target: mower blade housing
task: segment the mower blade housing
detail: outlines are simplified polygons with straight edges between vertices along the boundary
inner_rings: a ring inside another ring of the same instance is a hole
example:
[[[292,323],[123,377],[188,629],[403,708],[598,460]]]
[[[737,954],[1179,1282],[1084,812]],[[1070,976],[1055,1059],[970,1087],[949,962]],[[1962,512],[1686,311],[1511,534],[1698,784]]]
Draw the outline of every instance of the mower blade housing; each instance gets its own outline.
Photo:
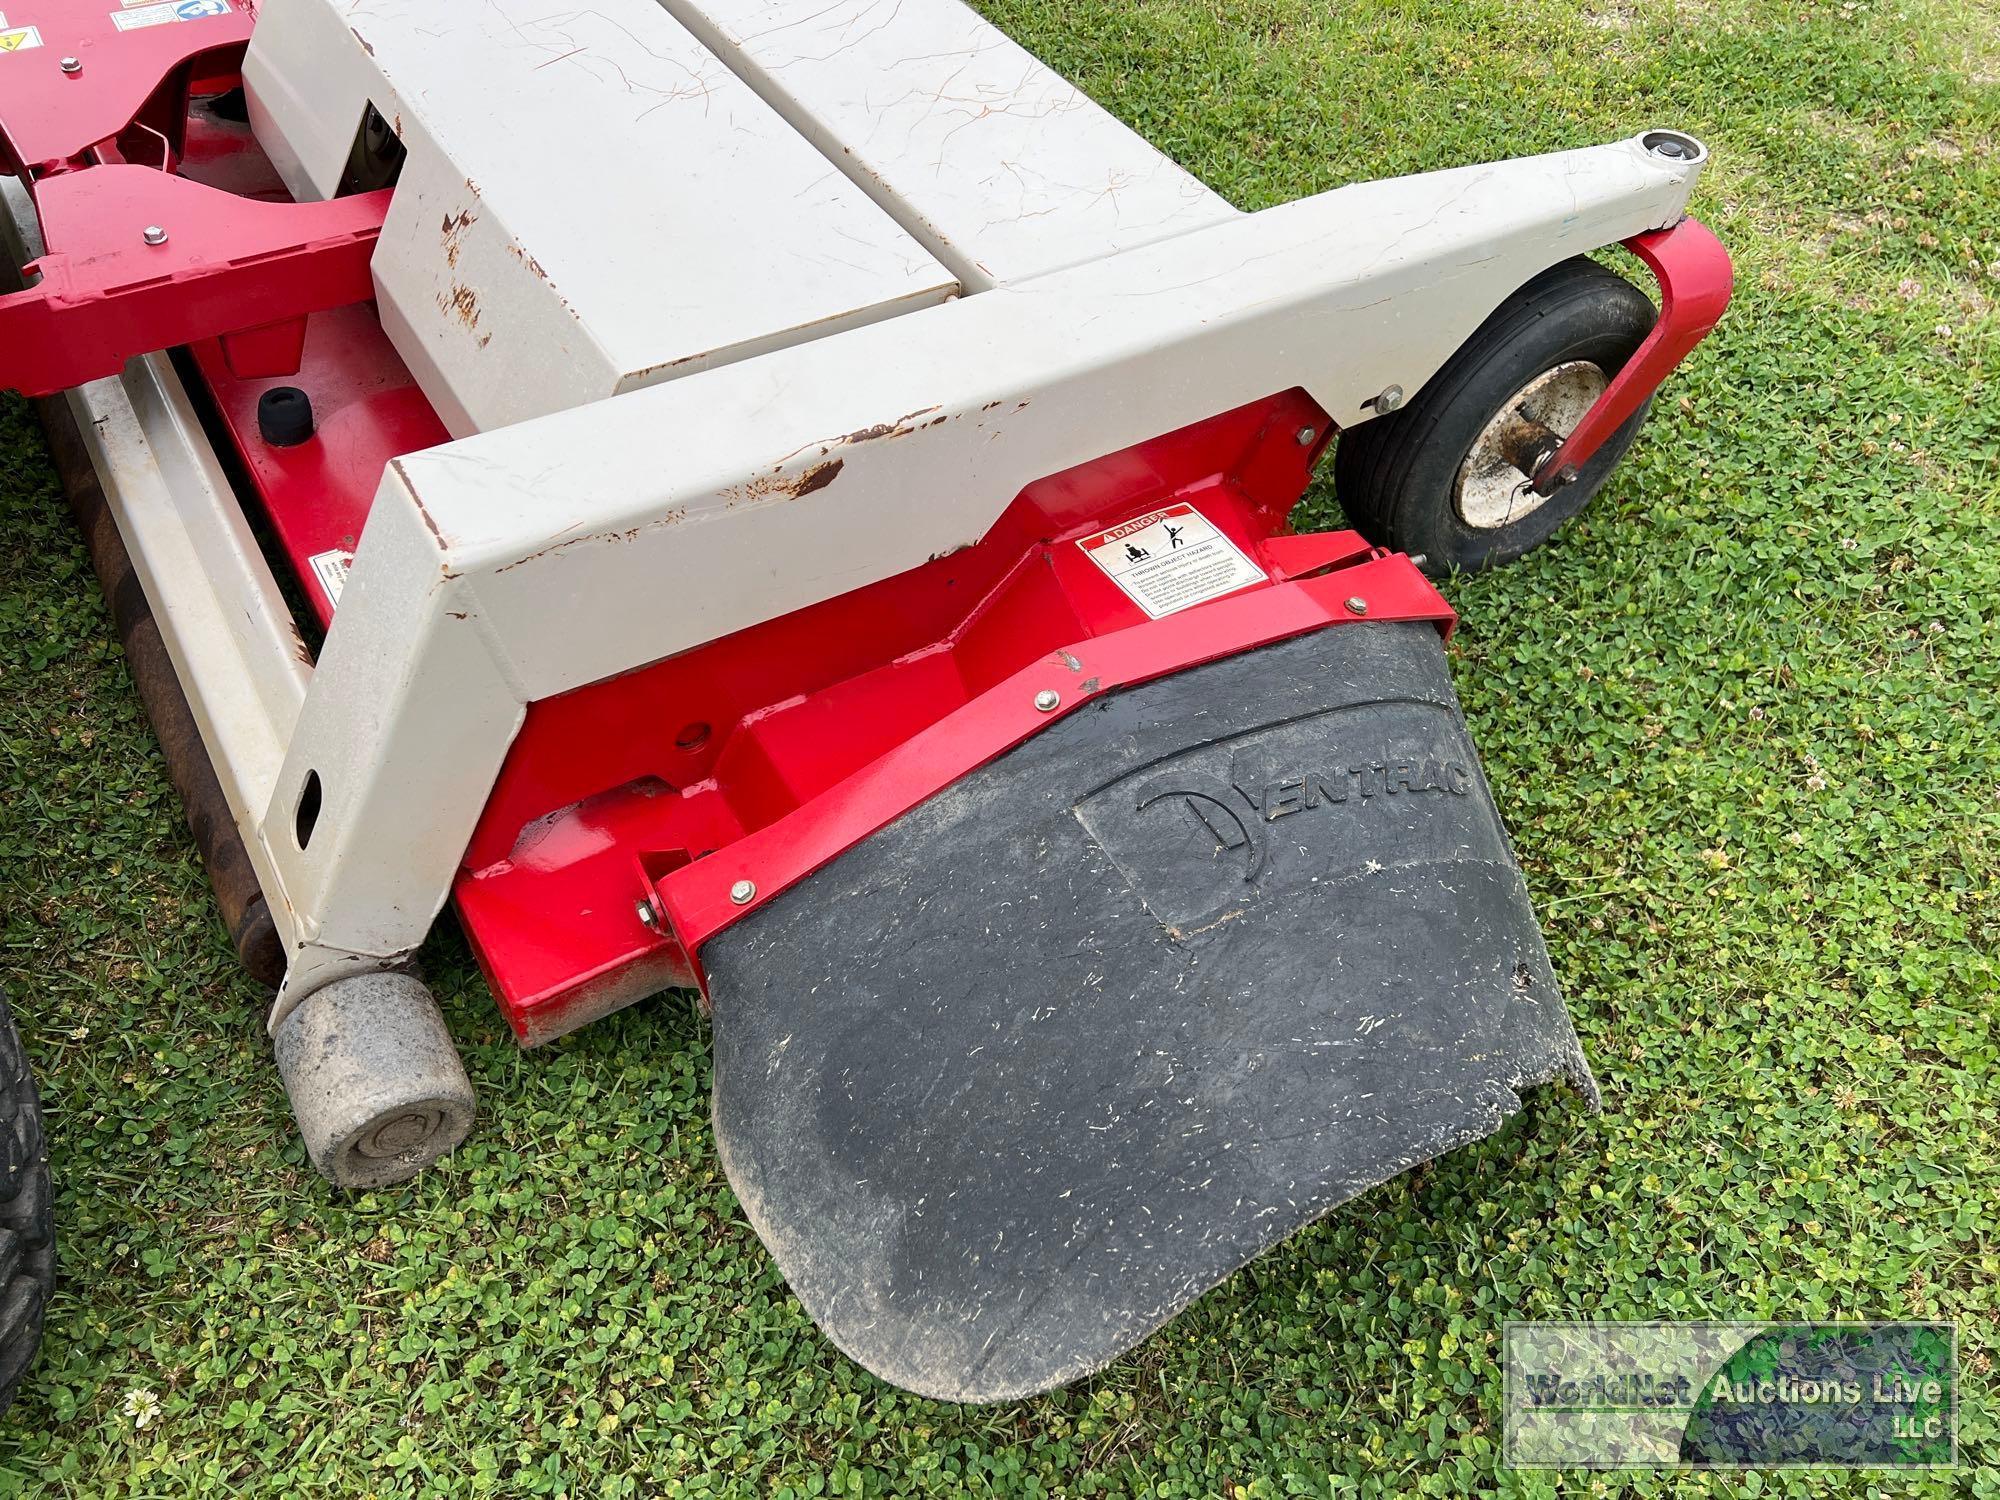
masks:
[[[939,1399],[997,1402],[1047,1390],[1103,1367],[1260,1252],[1370,1187],[1500,1127],[1526,1087],[1563,1076],[1594,1106],[1597,1091],[1563,1007],[1523,882],[1451,690],[1439,635],[1430,625],[1353,623],[1248,652],[1102,698],[961,780],[713,939],[702,951],[714,1017],[716,1138],[738,1198],[807,1310],[840,1348],[887,1381]]]

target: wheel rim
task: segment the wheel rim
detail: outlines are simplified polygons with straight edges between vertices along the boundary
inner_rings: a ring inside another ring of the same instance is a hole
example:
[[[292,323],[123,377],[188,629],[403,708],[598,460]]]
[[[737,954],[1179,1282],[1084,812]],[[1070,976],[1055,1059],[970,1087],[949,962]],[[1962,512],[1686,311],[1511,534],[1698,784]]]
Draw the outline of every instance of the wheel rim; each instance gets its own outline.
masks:
[[[1563,363],[1541,373],[1507,400],[1478,434],[1458,472],[1454,498],[1459,517],[1473,529],[1494,530],[1516,523],[1544,505],[1549,497],[1536,494],[1529,482],[1529,474],[1553,449],[1553,443],[1567,437],[1609,384],[1609,376],[1594,362],[1579,360]]]

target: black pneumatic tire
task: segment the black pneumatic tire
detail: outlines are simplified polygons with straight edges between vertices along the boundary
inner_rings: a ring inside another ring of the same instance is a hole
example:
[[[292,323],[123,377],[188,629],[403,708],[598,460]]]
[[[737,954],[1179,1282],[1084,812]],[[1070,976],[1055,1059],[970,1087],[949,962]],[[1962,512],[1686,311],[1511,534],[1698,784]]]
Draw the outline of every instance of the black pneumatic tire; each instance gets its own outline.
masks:
[[[23,1048],[4,995],[0,993],[0,1412],[9,1405],[32,1362],[40,1339],[45,1309],[53,1286],[55,1263],[52,1195],[40,1104]]]
[[[1643,291],[1591,260],[1576,258],[1559,263],[1522,286],[1464,343],[1406,407],[1343,432],[1336,451],[1335,492],[1351,524],[1376,545],[1424,557],[1426,573],[1473,572],[1514,561],[1543,542],[1588,503],[1632,442],[1649,409],[1643,406],[1606,442],[1573,482],[1509,525],[1488,528],[1470,526],[1459,512],[1456,497],[1459,472],[1480,433],[1507,402],[1540,374],[1572,361],[1590,361],[1610,377],[1625,364],[1655,323],[1655,310]]]

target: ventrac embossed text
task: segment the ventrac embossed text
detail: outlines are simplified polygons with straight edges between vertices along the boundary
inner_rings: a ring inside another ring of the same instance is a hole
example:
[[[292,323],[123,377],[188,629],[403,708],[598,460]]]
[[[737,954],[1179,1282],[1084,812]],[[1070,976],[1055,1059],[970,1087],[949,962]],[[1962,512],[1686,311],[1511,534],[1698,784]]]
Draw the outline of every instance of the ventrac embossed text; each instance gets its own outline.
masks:
[[[1380,795],[1435,792],[1466,796],[1471,788],[1471,770],[1452,760],[1381,761],[1326,771],[1304,771],[1254,786],[1236,785],[1266,822],[1328,803],[1344,803],[1355,797],[1364,800]]]
[[[1148,784],[1137,796],[1133,811],[1141,815],[1177,805],[1224,852],[1241,851],[1245,857],[1244,879],[1254,879],[1263,871],[1267,852],[1261,828],[1286,817],[1327,806],[1358,805],[1379,797],[1466,797],[1472,789],[1472,771],[1466,763],[1447,757],[1383,758],[1350,765],[1335,761],[1328,769],[1272,770],[1267,763],[1254,771],[1241,759],[1230,768],[1230,783],[1195,771]]]

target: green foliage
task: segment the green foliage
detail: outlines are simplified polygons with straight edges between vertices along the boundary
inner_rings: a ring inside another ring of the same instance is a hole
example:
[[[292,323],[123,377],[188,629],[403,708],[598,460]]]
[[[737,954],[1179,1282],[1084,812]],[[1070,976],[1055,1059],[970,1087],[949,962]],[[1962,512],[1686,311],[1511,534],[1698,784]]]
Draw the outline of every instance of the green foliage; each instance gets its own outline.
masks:
[[[260,1029],[261,998],[234,970],[177,809],[25,407],[0,404],[0,762],[0,964],[45,1083],[60,1196],[63,1272],[40,1365],[0,1432],[0,1493],[114,1497],[223,1493],[949,1495],[2000,1494],[1994,1412],[2000,849],[2000,402],[1993,387],[2000,336],[2000,29],[1987,6],[1866,0],[1459,0],[1362,6],[1315,0],[988,0],[993,18],[1246,208],[1357,179],[1585,143],[1667,123],[1703,135],[1717,155],[1696,206],[1738,255],[1739,298],[1719,332],[1664,392],[1648,433],[1592,513],[1521,567],[1450,588],[1463,616],[1454,670],[1607,1100],[1597,1118],[1545,1096],[1497,1137],[1375,1191],[1244,1271],[1103,1376],[1032,1403],[960,1410],[890,1391],[840,1357],[806,1322],[735,1207],[708,1137],[706,1033],[687,998],[668,995],[540,1053],[516,1053],[448,922],[426,956],[484,1102],[474,1141],[406,1191],[342,1202],[303,1163]],[[1962,1328],[1964,1471],[1917,1480],[1829,1474],[1564,1476],[1497,1471],[1498,1333],[1508,1317],[1944,1318]]]

